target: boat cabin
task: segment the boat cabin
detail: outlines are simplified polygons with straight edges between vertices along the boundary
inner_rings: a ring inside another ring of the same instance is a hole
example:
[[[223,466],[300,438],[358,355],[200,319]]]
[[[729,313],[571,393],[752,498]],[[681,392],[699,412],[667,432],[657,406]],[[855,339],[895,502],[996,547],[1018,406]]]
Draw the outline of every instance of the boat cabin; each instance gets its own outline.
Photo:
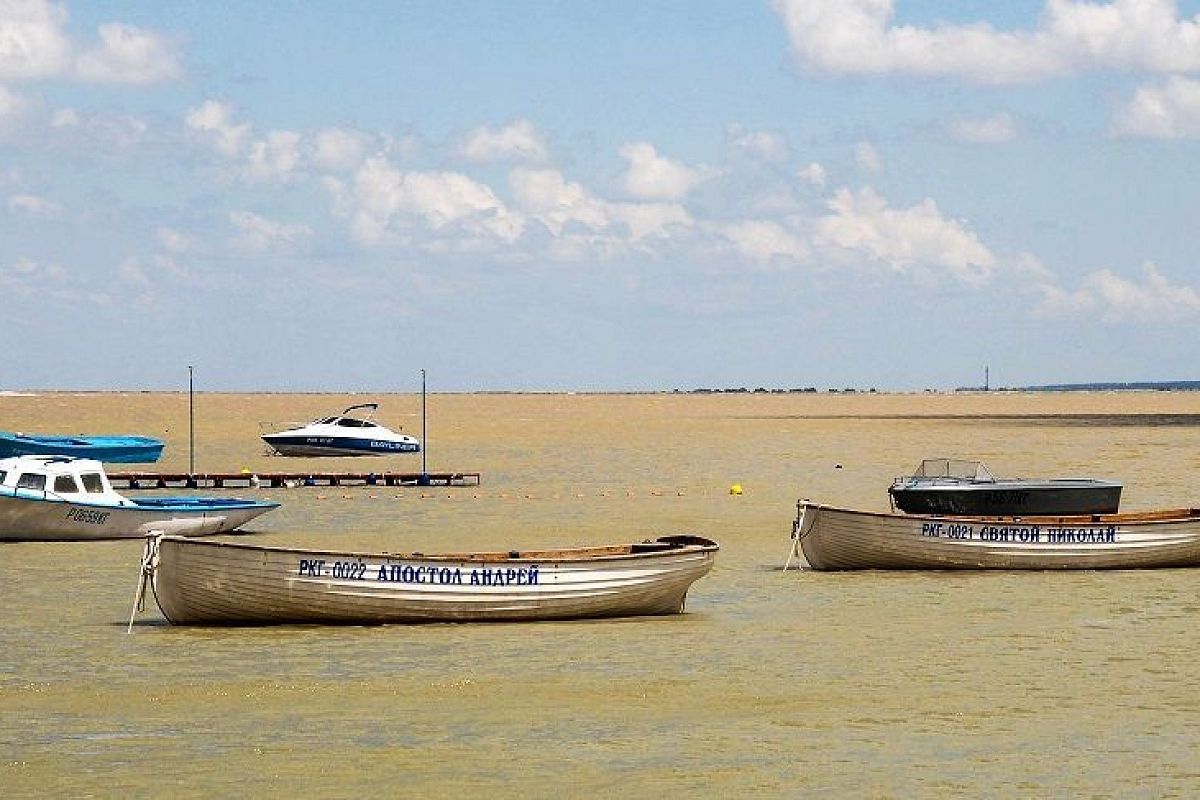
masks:
[[[19,456],[0,460],[0,492],[17,496],[30,496],[79,502],[103,504],[123,504],[129,502],[113,489],[99,461],[61,456]]]

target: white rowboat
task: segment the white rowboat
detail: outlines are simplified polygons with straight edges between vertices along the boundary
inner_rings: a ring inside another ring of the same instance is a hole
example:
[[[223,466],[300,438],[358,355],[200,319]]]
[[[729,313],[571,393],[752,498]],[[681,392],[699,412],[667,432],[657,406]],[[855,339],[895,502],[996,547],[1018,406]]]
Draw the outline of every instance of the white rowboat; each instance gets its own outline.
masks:
[[[537,620],[681,614],[689,587],[712,568],[719,545],[697,536],[669,536],[641,543],[567,549],[477,553],[419,554],[363,553],[297,549],[159,536],[149,538],[142,565],[163,615],[173,624],[374,623]]]
[[[968,517],[867,512],[814,504],[801,500],[793,527],[793,546],[785,570],[794,558],[816,570],[895,569],[1119,569],[1200,566],[1200,508],[1081,516]]]

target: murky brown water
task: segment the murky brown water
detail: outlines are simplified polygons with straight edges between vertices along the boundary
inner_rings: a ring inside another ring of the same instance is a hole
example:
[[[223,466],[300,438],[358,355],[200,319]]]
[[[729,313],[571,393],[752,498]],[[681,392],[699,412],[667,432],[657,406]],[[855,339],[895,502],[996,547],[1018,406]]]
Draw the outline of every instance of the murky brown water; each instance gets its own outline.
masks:
[[[686,616],[656,619],[544,624],[190,629],[165,626],[153,606],[130,636],[124,630],[137,577],[140,542],[0,545],[4,621],[0,628],[0,796],[42,796],[656,796],[1193,796],[1200,788],[1200,676],[1197,571],[1078,573],[780,573],[797,496],[883,510],[889,481],[927,456],[979,457],[999,475],[1112,477],[1125,481],[1124,508],[1200,503],[1200,394],[1079,394],[1075,395],[751,396],[434,395],[429,398],[430,470],[480,470],[482,487],[444,489],[326,488],[262,490],[285,507],[251,524],[261,543],[420,550],[596,543],[693,530],[723,546],[715,572],[694,586]],[[418,397],[197,395],[197,470],[280,469],[297,463],[262,455],[260,421],[304,421],[365,399],[381,399],[381,422],[420,433]],[[161,469],[182,470],[188,463],[187,396],[155,394],[0,396],[0,428],[30,431],[151,434],[169,441]],[[419,455],[390,459],[321,461],[321,468],[419,468]]]

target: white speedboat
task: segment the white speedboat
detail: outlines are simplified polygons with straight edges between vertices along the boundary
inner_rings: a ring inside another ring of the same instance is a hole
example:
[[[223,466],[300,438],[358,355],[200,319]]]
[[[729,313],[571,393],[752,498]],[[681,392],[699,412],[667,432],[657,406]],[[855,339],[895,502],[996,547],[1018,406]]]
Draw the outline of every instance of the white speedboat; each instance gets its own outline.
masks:
[[[264,435],[260,437],[279,455],[313,457],[383,455],[420,452],[420,441],[414,437],[393,431],[373,421],[371,416],[378,406],[375,402],[348,407],[340,414],[319,419],[300,427]],[[349,415],[359,409],[367,409],[368,413],[362,418]]]
[[[137,538],[155,532],[191,536],[231,531],[280,505],[273,502],[234,498],[156,496],[140,499],[128,498],[114,491],[99,461],[63,456],[22,456],[0,460],[0,540],[17,541]]]

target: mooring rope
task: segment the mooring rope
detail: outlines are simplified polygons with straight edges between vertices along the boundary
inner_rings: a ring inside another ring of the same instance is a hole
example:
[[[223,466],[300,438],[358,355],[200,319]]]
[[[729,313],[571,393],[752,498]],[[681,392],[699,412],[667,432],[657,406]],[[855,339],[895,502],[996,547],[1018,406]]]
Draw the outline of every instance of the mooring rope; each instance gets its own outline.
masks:
[[[783,567],[783,571],[787,571],[793,558],[797,559],[798,568],[802,570],[801,545],[802,540],[809,534],[815,525],[816,519],[814,514],[805,531],[804,527],[809,515],[809,507],[805,501],[801,501],[798,505],[799,515],[793,523],[791,537],[793,541],[791,549]]]
[[[132,632],[132,627],[137,614],[145,609],[145,594],[148,583],[153,579],[153,575],[158,565],[159,543],[163,534],[161,531],[152,531],[147,535],[142,556],[139,574],[139,578],[127,630],[127,634]]]

